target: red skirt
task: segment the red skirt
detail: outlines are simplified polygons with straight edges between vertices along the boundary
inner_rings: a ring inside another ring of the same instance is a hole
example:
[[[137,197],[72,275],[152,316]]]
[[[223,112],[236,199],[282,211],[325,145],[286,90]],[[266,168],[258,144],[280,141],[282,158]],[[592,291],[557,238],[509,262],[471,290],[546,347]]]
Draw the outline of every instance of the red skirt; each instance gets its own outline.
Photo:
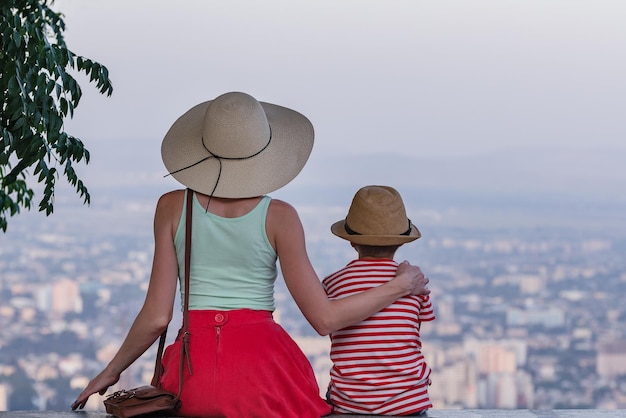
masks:
[[[192,367],[191,376],[185,362],[184,382],[180,409],[177,415],[188,417],[292,417],[296,418],[319,417],[330,414],[330,407],[319,395],[319,388],[308,359],[283,328],[274,321],[271,312],[244,309],[228,311],[200,310],[189,311],[189,349]],[[178,393],[179,365],[181,350],[181,337],[180,332],[174,343],[166,348],[163,357],[163,373],[160,384],[162,388],[174,393]]]

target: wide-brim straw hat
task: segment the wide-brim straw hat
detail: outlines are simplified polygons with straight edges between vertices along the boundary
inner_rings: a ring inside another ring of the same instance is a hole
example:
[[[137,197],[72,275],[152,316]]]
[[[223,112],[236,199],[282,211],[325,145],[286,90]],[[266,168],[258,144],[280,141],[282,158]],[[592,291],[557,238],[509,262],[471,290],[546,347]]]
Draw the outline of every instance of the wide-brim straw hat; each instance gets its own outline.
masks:
[[[225,198],[242,198],[263,195],[281,188],[292,180],[303,168],[311,152],[314,140],[314,130],[310,121],[303,115],[291,109],[273,104],[260,102],[248,94],[239,92],[229,92],[193,107],[177,119],[164,137],[161,148],[162,158],[168,172],[183,185],[200,193]]]
[[[390,246],[399,245],[413,241],[421,237],[421,233],[407,216],[404,204],[400,195],[396,189],[388,186],[379,186],[373,185],[361,188],[354,196],[346,218],[334,223],[331,227],[332,233],[355,244],[375,246]]]

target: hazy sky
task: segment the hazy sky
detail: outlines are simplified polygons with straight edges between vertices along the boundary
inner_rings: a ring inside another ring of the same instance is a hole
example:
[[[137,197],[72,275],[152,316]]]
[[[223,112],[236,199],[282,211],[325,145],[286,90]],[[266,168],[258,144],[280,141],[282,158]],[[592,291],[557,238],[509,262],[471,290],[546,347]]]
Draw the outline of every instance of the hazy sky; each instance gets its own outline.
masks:
[[[95,87],[81,82],[85,95],[68,130],[85,140],[124,139],[151,139],[157,147],[172,122],[190,107],[228,91],[245,91],[260,100],[291,107],[309,116],[316,129],[316,144],[312,158],[353,153],[393,153],[429,157],[473,155],[528,146],[580,148],[626,148],[626,2],[622,0],[556,0],[370,1],[366,0],[264,1],[57,0],[53,7],[65,14],[66,40],[71,50],[108,66],[115,91],[110,99],[95,93]]]

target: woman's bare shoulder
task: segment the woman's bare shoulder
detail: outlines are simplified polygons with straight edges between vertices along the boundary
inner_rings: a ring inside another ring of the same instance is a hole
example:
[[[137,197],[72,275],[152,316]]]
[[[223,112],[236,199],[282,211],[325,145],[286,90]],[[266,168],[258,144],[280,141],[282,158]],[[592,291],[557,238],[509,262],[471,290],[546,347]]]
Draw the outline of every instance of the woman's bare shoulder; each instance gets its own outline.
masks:
[[[175,216],[180,213],[182,209],[182,205],[184,200],[185,190],[175,190],[162,194],[158,200],[156,209],[157,213],[170,214]]]
[[[297,210],[290,204],[284,201],[276,199],[272,199],[269,206],[267,218],[268,231],[271,236],[273,231],[278,236],[286,232],[290,235],[294,232],[302,230],[302,225]]]
[[[295,208],[290,204],[282,200],[278,199],[271,199],[269,207],[269,214],[277,216],[297,216],[297,212]]]
[[[157,205],[158,204],[159,206],[164,205],[169,205],[175,203],[179,203],[184,196],[186,190],[174,190],[165,193],[159,197]]]

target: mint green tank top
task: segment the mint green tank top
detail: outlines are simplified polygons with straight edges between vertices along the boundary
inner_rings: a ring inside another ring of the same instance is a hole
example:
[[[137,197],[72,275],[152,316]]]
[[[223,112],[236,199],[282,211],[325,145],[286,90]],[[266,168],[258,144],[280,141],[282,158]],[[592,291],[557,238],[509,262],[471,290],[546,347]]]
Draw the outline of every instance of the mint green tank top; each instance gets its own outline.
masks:
[[[265,195],[254,209],[243,216],[235,218],[225,218],[206,211],[200,204],[194,193],[192,213],[192,245],[190,275],[190,291],[189,310],[209,309],[222,310],[250,308],[248,309],[274,311],[274,285],[277,275],[276,261],[277,256],[266,235],[265,222],[271,197]],[[181,301],[184,294],[184,268],[186,205],[186,198],[175,236],[175,245],[177,256],[181,295]]]

